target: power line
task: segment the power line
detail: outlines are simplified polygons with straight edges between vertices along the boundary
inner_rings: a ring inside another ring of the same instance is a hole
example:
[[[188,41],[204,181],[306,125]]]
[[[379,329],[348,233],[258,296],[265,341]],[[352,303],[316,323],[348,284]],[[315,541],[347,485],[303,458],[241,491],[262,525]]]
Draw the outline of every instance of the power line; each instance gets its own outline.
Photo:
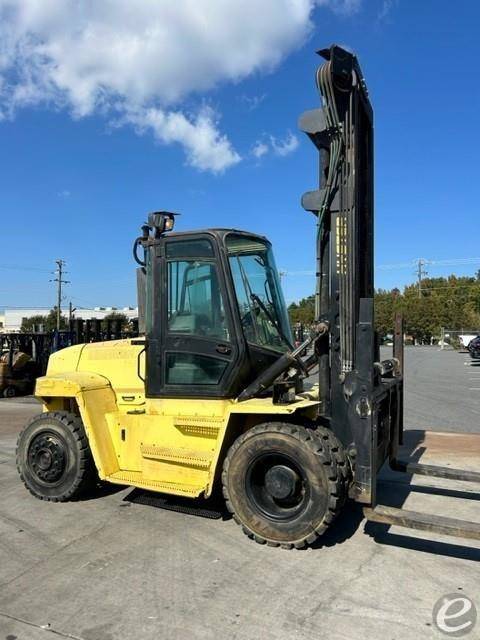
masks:
[[[422,259],[423,262],[423,266],[438,267],[449,266],[457,266],[475,264],[480,265],[480,257],[471,257],[469,258],[464,258],[446,259],[436,260]],[[407,262],[375,265],[375,270],[385,270],[408,269],[414,267],[418,270],[418,259]],[[282,270],[282,276],[292,277],[303,276],[315,276],[315,272],[312,270],[304,270],[296,271]]]
[[[447,266],[467,264],[476,264],[480,263],[480,258],[460,258],[456,259],[436,260],[426,261],[430,264],[437,266]]]
[[[414,261],[409,261],[411,262],[402,263],[390,264],[376,265],[375,268],[377,270],[389,270],[402,269],[411,268],[413,264],[414,266]]]
[[[475,264],[480,264],[480,257],[472,257],[470,258],[458,258],[452,259],[430,260],[424,260],[424,263],[429,266],[441,267],[442,266],[453,266]],[[408,268],[417,264],[419,259],[417,259],[410,262],[391,264],[376,265],[375,269],[382,270],[388,270]]]
[[[47,269],[36,267],[28,267],[20,265],[0,265],[0,269],[12,270],[19,271],[17,270],[28,271],[33,271],[37,272],[50,273],[49,269]]]
[[[76,297],[77,296],[71,296],[71,300],[80,302],[82,304],[87,306],[84,308],[88,308],[92,309],[96,307],[97,306],[101,306],[97,304],[91,304],[84,300],[84,299]],[[76,308],[82,308],[80,307],[76,306],[78,307]]]

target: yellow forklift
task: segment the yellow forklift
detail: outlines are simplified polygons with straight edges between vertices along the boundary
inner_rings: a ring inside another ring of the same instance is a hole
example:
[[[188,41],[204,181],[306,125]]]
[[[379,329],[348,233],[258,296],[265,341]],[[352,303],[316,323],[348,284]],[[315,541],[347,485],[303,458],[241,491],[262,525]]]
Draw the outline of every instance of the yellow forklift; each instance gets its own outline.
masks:
[[[365,505],[369,519],[480,539],[480,525],[376,505],[377,473],[387,460],[395,470],[412,471],[413,467],[396,459],[402,436],[403,392],[403,351],[401,323],[397,322],[394,358],[381,362],[374,332],[373,283],[373,166],[372,111],[365,82],[355,56],[336,45],[319,52],[326,60],[316,73],[323,106],[303,114],[299,125],[316,146],[320,157],[319,188],[304,195],[301,202],[316,223],[317,270],[315,327],[308,339],[295,349],[270,242],[265,237],[233,229],[210,229],[188,232],[174,232],[175,213],[153,212],[134,245],[139,287],[139,304],[142,338],[72,346],[51,355],[46,376],[37,380],[35,395],[43,404],[44,412],[30,421],[18,437],[17,466],[28,491],[40,499],[56,502],[75,498],[98,479],[192,499],[207,498],[221,485],[227,507],[245,533],[259,543],[299,549],[321,537],[342,509],[348,497]],[[480,474],[416,464],[414,473],[479,481]],[[309,389],[303,382],[318,369],[318,383]]]
[[[9,398],[31,394],[34,388],[35,378],[38,373],[38,367],[30,355],[20,350],[15,348],[11,341],[6,350],[0,352],[0,397]]]

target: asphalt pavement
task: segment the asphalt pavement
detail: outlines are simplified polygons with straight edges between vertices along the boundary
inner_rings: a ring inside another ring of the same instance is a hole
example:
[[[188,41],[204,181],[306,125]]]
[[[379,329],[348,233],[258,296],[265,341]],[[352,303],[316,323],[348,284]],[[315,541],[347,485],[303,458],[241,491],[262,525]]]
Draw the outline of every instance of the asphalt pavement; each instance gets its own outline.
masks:
[[[62,504],[43,503],[29,495],[18,478],[14,462],[15,441],[22,424],[39,410],[33,399],[0,400],[0,640],[47,640],[57,638],[74,638],[83,640],[234,639],[244,640],[315,639],[426,640],[445,637],[435,626],[431,613],[438,598],[453,593],[469,597],[480,610],[480,543],[366,523],[358,506],[351,504],[326,536],[315,547],[304,551],[286,551],[257,545],[246,538],[236,524],[225,515],[222,519],[211,520],[129,502],[130,488],[107,487],[82,501]],[[406,348],[406,453],[419,460],[478,470],[480,457],[480,367],[472,366],[467,356],[433,347]],[[379,486],[380,499],[386,504],[480,522],[478,485],[395,474],[385,471]],[[480,639],[480,621],[467,638]]]
[[[480,361],[472,361],[468,353],[459,353],[453,350],[442,350],[437,347],[405,347],[407,368],[405,378],[405,391],[407,399],[405,409],[405,428],[416,428],[446,431],[480,433]]]

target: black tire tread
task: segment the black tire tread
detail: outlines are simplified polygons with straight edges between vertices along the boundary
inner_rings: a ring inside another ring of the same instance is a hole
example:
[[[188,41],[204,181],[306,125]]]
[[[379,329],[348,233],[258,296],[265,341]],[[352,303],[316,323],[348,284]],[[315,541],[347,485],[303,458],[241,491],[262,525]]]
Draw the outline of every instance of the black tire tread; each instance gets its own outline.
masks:
[[[45,412],[30,419],[18,436],[16,447],[16,462],[17,470],[23,483],[30,493],[37,498],[45,501],[54,502],[64,502],[75,499],[83,494],[94,486],[98,479],[96,467],[91,452],[83,423],[80,417],[72,413],[63,411],[55,411],[53,412]],[[20,460],[19,449],[21,445],[21,438],[24,431],[32,424],[44,420],[51,420],[52,418],[62,423],[63,426],[70,431],[76,440],[80,459],[78,472],[74,481],[68,490],[56,497],[45,496],[33,489],[26,481],[22,472]]]
[[[300,425],[280,422],[270,422],[257,425],[237,438],[228,451],[224,461],[222,475],[223,495],[228,509],[236,523],[240,525],[245,535],[259,544],[286,549],[300,549],[311,544],[328,529],[340,511],[345,501],[345,484],[342,472],[342,448],[338,440],[330,438],[330,433],[324,434],[327,429],[320,427],[314,430]],[[246,524],[241,522],[234,510],[229,494],[227,480],[231,459],[239,447],[250,438],[259,434],[276,432],[292,436],[296,438],[310,449],[319,459],[326,470],[329,500],[327,512],[321,524],[313,532],[301,539],[286,543],[264,538],[252,531]],[[339,445],[339,451],[330,451],[331,444],[335,448]],[[341,462],[340,469],[337,463],[337,458]]]
[[[326,427],[319,426],[315,429],[314,433],[323,440],[327,442],[331,453],[335,460],[337,467],[342,478],[345,483],[349,482],[352,476],[351,466],[345,450],[342,444],[332,431]]]
[[[340,495],[341,504],[340,509],[344,506],[347,499],[348,491],[348,487],[352,479],[352,471],[349,459],[342,444],[332,431],[326,427],[321,426],[317,426],[314,432],[316,436],[327,443],[332,457],[335,461],[339,475],[339,479],[343,486],[342,487]]]

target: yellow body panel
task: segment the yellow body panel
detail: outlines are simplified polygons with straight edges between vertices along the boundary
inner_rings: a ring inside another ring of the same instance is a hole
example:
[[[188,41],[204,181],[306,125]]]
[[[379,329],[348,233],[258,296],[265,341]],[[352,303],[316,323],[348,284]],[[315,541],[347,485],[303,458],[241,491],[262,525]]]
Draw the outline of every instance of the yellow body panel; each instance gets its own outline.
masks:
[[[210,495],[223,452],[222,448],[227,434],[229,442],[245,430],[265,420],[285,418],[299,412],[314,420],[319,402],[313,397],[297,397],[296,402],[286,405],[273,405],[271,398],[253,399],[239,403],[234,400],[192,399],[145,399],[144,383],[138,375],[138,367],[143,378],[145,362],[141,346],[132,345],[130,339],[77,346],[65,349],[51,356],[46,377],[38,379],[35,394],[43,403],[46,411],[62,409],[73,410],[78,407],[100,477],[116,483],[134,485],[156,491],[189,496]]]

